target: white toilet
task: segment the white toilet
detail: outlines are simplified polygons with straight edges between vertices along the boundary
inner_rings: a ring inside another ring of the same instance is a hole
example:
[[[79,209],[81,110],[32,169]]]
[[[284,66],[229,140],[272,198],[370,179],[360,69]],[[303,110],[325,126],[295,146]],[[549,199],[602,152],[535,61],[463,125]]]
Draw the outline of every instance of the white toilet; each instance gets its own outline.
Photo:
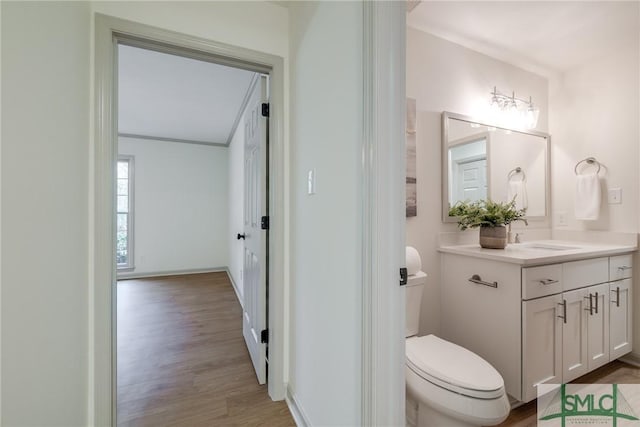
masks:
[[[407,247],[407,266],[409,274],[406,290],[407,307],[406,348],[407,425],[414,427],[438,427],[489,426],[499,424],[507,418],[510,408],[502,377],[489,363],[474,353],[462,347],[432,335],[417,337],[421,297],[427,275],[421,269],[419,256],[414,248]]]

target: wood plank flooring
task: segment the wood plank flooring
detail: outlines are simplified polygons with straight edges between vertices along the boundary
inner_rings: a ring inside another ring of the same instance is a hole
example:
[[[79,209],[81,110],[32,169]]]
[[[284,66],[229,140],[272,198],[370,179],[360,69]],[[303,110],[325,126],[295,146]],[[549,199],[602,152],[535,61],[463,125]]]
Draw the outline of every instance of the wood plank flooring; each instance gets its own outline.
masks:
[[[610,383],[625,384],[640,384],[640,369],[620,361],[614,361],[579,378],[571,382],[582,384],[602,383],[606,384]],[[537,401],[535,400],[512,410],[508,418],[499,427],[537,427],[537,422],[536,413],[537,409],[536,405]]]
[[[226,273],[209,273],[158,278],[120,281],[118,285],[118,332],[117,336],[118,364],[117,409],[119,426],[179,426],[183,427],[214,426],[295,426],[285,402],[272,402],[265,387],[258,384],[242,335],[241,309]]]

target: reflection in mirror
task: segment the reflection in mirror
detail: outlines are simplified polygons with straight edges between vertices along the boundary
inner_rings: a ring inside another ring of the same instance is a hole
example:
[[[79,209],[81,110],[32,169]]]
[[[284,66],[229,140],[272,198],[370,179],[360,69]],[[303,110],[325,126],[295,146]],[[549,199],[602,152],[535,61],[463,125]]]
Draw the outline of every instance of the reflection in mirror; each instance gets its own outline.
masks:
[[[465,200],[472,201],[482,200],[487,198],[487,135],[475,135],[470,138],[454,141],[449,144],[449,200],[450,206],[454,206],[456,202]]]
[[[517,209],[526,209],[528,219],[545,219],[549,208],[549,181],[548,176],[549,136],[538,132],[523,132],[483,125],[464,116],[451,113],[443,113],[443,218],[445,222],[452,222],[456,220],[448,215],[449,208],[459,201],[474,201],[488,198],[497,201],[512,201],[515,197]]]

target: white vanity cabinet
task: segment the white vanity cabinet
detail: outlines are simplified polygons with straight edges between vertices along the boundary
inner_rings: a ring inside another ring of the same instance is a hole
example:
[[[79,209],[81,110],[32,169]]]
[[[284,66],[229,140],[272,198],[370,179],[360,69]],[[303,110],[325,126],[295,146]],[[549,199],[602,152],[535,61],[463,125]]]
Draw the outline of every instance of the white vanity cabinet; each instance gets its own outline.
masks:
[[[528,301],[522,303],[522,367],[526,368],[522,370],[524,399],[521,398],[517,390],[507,392],[519,400],[530,400],[529,396],[535,397],[536,392],[534,384],[543,383],[558,383],[562,382],[563,373],[562,360],[563,353],[562,348],[563,325],[562,320],[558,315],[558,308],[562,303],[562,296],[559,294]]]
[[[632,264],[633,260],[631,255],[623,255],[610,258],[610,274],[609,293],[610,327],[609,346],[610,358],[615,359],[631,351],[632,347],[632,273]]]
[[[449,253],[442,253],[443,284],[442,289],[442,336],[475,352],[492,364],[503,376],[507,393],[518,400],[526,402],[537,398],[537,386],[541,383],[567,383],[631,351],[632,254],[531,266]]]

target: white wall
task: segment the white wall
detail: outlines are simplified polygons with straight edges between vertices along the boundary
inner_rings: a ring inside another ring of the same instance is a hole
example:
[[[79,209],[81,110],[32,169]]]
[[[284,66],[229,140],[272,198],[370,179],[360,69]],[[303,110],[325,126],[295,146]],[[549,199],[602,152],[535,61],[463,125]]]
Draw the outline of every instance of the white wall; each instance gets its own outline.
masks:
[[[79,426],[87,424],[88,270],[88,155],[90,135],[89,126],[89,61],[90,15],[88,4],[81,2],[2,2],[2,81],[2,186],[1,190],[2,222],[1,316],[2,362],[2,416],[0,423],[5,426]]]
[[[637,37],[626,46],[612,47],[610,55],[564,73],[560,81],[554,81],[550,89],[550,120],[553,145],[552,155],[553,191],[554,226],[558,228],[557,217],[559,212],[564,212],[568,221],[567,229],[578,230],[599,230],[625,232],[639,232],[639,209],[640,176],[639,171],[640,119],[640,45]],[[574,214],[575,163],[589,156],[595,157],[605,168],[600,173],[603,189],[617,187],[622,188],[622,204],[608,205],[605,192],[599,221],[577,221]]]
[[[554,227],[558,230],[593,230],[640,233],[640,171],[640,41],[636,36],[625,45],[613,47],[609,55],[564,73],[561,80],[552,82],[550,89],[550,124],[553,141],[552,159]],[[589,156],[594,157],[604,165],[600,175],[604,196],[598,221],[580,221],[575,219],[574,211],[575,163]],[[640,290],[638,286],[640,275],[634,275],[634,355],[640,359]],[[608,205],[606,190],[615,187],[622,188],[622,204]],[[558,215],[564,212],[568,223],[565,227],[558,224]],[[637,272],[640,266],[637,255],[635,265]]]
[[[273,54],[284,58],[286,74],[288,69],[288,9],[269,2],[177,2],[2,2],[2,236],[2,313],[2,425],[34,425],[59,426],[94,425],[92,409],[93,371],[87,360],[87,352],[92,352],[93,311],[89,303],[92,297],[93,199],[93,78],[93,11]],[[285,73],[285,146],[288,142],[288,77]]]
[[[541,109],[538,130],[547,131],[547,79],[511,65],[410,27],[407,33],[407,97],[415,98],[417,103],[417,181],[418,213],[416,217],[407,218],[407,245],[416,247],[423,259],[423,269],[429,276],[423,295],[420,326],[420,334],[435,333],[439,332],[440,272],[440,259],[437,249],[439,232],[457,230],[456,224],[443,224],[441,217],[441,112],[446,111],[472,116],[482,115],[490,100],[489,92],[496,86],[503,91],[514,91],[520,96],[532,96],[535,103]]]
[[[228,149],[228,159],[229,169],[228,173],[229,197],[228,211],[229,227],[227,232],[228,238],[228,269],[240,298],[243,299],[243,274],[244,252],[244,241],[237,239],[237,233],[243,233],[244,227],[243,221],[244,213],[244,117],[242,117],[239,122],[236,130]]]
[[[227,267],[229,258],[227,240],[229,225],[228,148],[222,147],[120,137],[118,146],[119,154],[134,156],[134,274],[143,274],[219,268]]]
[[[292,138],[291,165],[291,348],[289,391],[293,393],[310,425],[359,425],[361,402],[361,296],[359,279],[360,265],[360,242],[358,231],[361,220],[358,213],[360,189],[357,185],[362,118],[362,4],[357,2],[295,2],[290,6]],[[307,195],[307,171],[315,168],[317,175],[317,195]]]

